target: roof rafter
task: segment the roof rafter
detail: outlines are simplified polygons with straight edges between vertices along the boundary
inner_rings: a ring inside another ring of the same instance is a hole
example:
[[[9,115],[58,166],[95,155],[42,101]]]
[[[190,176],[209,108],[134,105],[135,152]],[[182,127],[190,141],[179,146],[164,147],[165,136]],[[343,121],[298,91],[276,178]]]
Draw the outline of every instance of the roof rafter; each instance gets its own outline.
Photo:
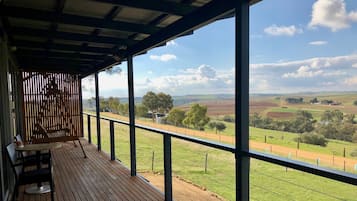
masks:
[[[58,18],[58,23],[85,26],[93,27],[104,28],[123,31],[144,33],[147,34],[152,34],[158,31],[159,29],[158,27],[149,25],[132,23],[102,19],[95,18],[91,17],[87,17],[69,14],[61,14],[57,15],[53,12],[35,9],[6,6],[2,5],[0,8],[0,15],[3,16],[28,19],[35,20],[51,22]]]
[[[221,1],[211,1],[211,2],[182,18],[170,25],[140,42],[132,46],[127,50],[125,52],[124,58],[125,58],[131,55],[137,55],[161,44],[162,44],[183,34],[188,33],[193,30],[211,22],[225,15],[234,10],[236,1],[234,0],[227,0],[223,2]],[[92,72],[91,72],[86,75],[91,74],[105,67],[108,64],[104,62],[103,63],[95,67]],[[113,63],[109,65],[114,65]]]
[[[50,35],[54,39],[60,39],[76,41],[82,41],[89,42],[102,43],[114,45],[116,44],[119,45],[132,45],[136,43],[137,41],[129,39],[116,38],[114,37],[100,36],[90,35],[75,33],[64,32],[54,31],[53,32],[46,30],[35,29],[19,27],[11,27],[10,29],[12,34],[16,35],[20,35],[38,37],[46,37]]]
[[[130,0],[95,0],[99,2],[103,2],[117,5],[131,7],[149,10],[158,11],[164,13],[171,14],[179,16],[183,16],[188,14],[195,10],[198,7],[196,7],[189,5],[182,4],[174,2],[165,1],[161,0],[149,0],[151,1],[145,0],[134,0],[136,1]]]
[[[126,51],[127,55],[125,56],[135,55],[154,47],[158,44],[172,39],[182,34],[193,30],[211,22],[223,16],[228,13],[233,11],[235,7],[235,0],[227,0],[223,2],[221,1],[212,1],[194,12],[178,20],[172,24],[163,29],[131,47],[128,51]]]
[[[17,53],[15,54],[20,55],[24,57],[28,57],[45,58],[45,57],[50,58],[64,58],[76,60],[97,60],[99,61],[104,59],[105,57],[106,56],[98,55],[86,54],[76,53],[72,53],[56,52],[50,51],[32,50],[19,50],[15,52]]]
[[[73,45],[65,44],[53,43],[51,48],[54,50],[66,51],[85,52],[93,53],[98,54],[115,54],[113,53],[119,54],[123,54],[124,52],[120,50],[115,51],[111,48],[93,47],[87,46],[89,47],[83,47],[80,45]],[[19,49],[25,48],[28,49],[46,49],[47,45],[47,43],[22,40],[15,40],[12,45],[14,45]]]

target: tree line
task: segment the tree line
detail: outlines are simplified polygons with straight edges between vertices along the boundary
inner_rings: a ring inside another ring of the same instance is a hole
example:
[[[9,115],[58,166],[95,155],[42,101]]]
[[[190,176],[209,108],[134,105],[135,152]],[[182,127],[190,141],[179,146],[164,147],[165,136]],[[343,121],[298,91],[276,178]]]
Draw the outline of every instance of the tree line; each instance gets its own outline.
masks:
[[[157,115],[155,114],[163,114],[163,123],[169,124],[177,126],[182,126],[199,130],[203,130],[208,123],[209,128],[216,131],[216,133],[224,130],[227,127],[224,123],[216,121],[211,121],[207,114],[207,106],[202,105],[198,104],[192,104],[189,110],[185,111],[177,108],[173,108],[173,101],[172,97],[168,94],[162,93],[163,92],[157,93],[150,91],[143,96],[141,104],[135,104],[135,112],[136,116],[150,118],[154,121]],[[109,112],[122,115],[124,116],[128,116],[129,110],[128,103],[121,103],[119,98],[115,97],[110,97],[106,99],[100,96],[100,112]],[[89,105],[95,104],[95,98],[91,98],[89,101]],[[228,122],[233,121],[231,117],[225,117]]]
[[[272,118],[260,116],[258,113],[254,113],[250,118],[250,126],[266,129],[283,131],[297,133],[301,134],[299,140],[303,142],[325,146],[328,142],[325,138],[329,139],[333,139],[346,141],[351,142],[357,142],[356,123],[354,120],[355,116],[354,114],[344,114],[339,110],[328,110],[324,111],[319,120],[314,119],[312,114],[308,111],[301,110],[303,111],[297,111],[295,119],[289,120],[273,120]]]

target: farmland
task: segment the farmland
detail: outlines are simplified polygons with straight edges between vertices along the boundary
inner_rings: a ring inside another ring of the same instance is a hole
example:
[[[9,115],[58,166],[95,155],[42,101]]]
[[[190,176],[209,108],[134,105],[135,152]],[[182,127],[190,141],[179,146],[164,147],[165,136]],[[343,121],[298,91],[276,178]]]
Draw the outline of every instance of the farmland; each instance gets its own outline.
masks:
[[[344,184],[327,179],[278,166],[256,160],[251,160],[250,188],[251,200],[352,200],[356,200],[357,195],[354,186]],[[230,153],[187,142],[180,140],[173,139],[172,146],[173,174],[217,194],[227,200],[235,200],[234,180],[235,176],[234,155]],[[138,171],[147,174],[152,171],[159,175],[163,175],[163,157],[162,136],[139,129],[137,129],[137,167]],[[129,145],[129,136],[128,127],[123,125],[115,124],[116,157],[125,165],[129,166],[130,162]],[[102,146],[103,151],[109,152],[109,125],[108,121],[101,120]],[[97,142],[95,135],[95,119],[92,118],[91,124],[93,140],[93,144]],[[204,170],[204,162],[206,154],[208,155],[208,169],[206,174]],[[257,132],[257,138],[262,139],[261,133]],[[154,152],[155,156],[154,161],[152,156]]]
[[[357,200],[356,187],[334,181],[252,159],[251,163],[250,186],[251,200]],[[220,151],[195,144],[173,139],[172,143],[173,173],[176,176],[217,194],[228,200],[234,200],[234,156],[230,153]],[[301,143],[298,150],[295,139],[299,134],[250,127],[250,135],[251,147],[260,151],[311,163],[343,170],[355,173],[356,158],[349,154],[357,148],[355,143],[330,139],[326,147]],[[346,114],[357,114],[357,107],[353,103],[357,98],[357,94],[300,94],[293,97],[303,97],[304,103],[293,104],[284,101],[287,96],[278,95],[250,97],[250,114],[257,113],[264,117],[270,117],[277,120],[287,120],[294,119],[297,111],[306,110],[312,114],[314,119],[319,120],[325,110],[340,110]],[[142,130],[137,129],[137,149],[138,171],[148,175],[155,173],[159,178],[163,171],[162,136]],[[200,131],[167,125],[151,123],[151,119],[137,119],[137,123],[149,124],[154,127],[193,136],[229,143],[234,143],[235,127],[234,123],[224,122],[228,128],[217,134],[206,126],[204,131]],[[208,114],[212,120],[221,122],[224,115],[234,116],[234,99],[215,100],[210,95],[209,100],[196,98],[188,103],[181,99],[184,104],[175,106],[186,111],[193,102],[208,106]],[[116,137],[116,154],[123,164],[129,165],[129,139],[127,126],[115,125]],[[109,133],[108,122],[102,120],[102,148],[109,153]],[[336,105],[310,104],[309,101],[315,97],[337,101],[342,104]],[[204,160],[207,153],[208,159],[208,172],[204,172]],[[127,118],[108,113],[102,114],[114,118],[126,119]],[[92,132],[95,133],[95,122],[92,118]]]

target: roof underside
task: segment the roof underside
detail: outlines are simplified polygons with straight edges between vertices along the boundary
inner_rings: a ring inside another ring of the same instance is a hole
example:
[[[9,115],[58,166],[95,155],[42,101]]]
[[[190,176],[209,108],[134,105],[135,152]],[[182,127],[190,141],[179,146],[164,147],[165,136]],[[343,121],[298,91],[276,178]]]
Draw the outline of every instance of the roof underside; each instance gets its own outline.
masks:
[[[233,16],[235,0],[77,0],[73,1],[67,0],[33,0],[29,1],[17,0],[0,0],[1,21],[0,26],[5,32],[20,69],[27,71],[65,72],[79,74],[85,76],[100,70],[117,64],[126,59],[128,55],[135,55],[144,53],[151,48],[163,45],[168,41],[177,37],[193,33],[192,31],[214,20]],[[252,4],[260,0],[250,0]]]

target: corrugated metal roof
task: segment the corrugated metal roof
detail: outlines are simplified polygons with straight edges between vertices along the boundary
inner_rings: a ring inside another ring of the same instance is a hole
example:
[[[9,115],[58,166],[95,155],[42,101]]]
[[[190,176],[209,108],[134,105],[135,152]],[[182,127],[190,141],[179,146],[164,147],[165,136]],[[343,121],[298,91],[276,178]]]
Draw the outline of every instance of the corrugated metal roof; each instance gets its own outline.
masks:
[[[72,73],[87,75],[125,60],[128,55],[140,54],[167,41],[179,36],[190,34],[194,30],[210,21],[232,14],[235,4],[235,0],[122,0],[33,0],[29,1],[17,0],[5,0],[0,5],[0,11],[2,19],[1,27],[8,36],[9,44],[16,47],[15,55],[18,61],[20,68],[29,71],[56,71],[63,61],[63,68]],[[50,68],[54,62],[57,68]],[[251,0],[252,4],[258,0]],[[77,64],[68,66],[69,63]]]

